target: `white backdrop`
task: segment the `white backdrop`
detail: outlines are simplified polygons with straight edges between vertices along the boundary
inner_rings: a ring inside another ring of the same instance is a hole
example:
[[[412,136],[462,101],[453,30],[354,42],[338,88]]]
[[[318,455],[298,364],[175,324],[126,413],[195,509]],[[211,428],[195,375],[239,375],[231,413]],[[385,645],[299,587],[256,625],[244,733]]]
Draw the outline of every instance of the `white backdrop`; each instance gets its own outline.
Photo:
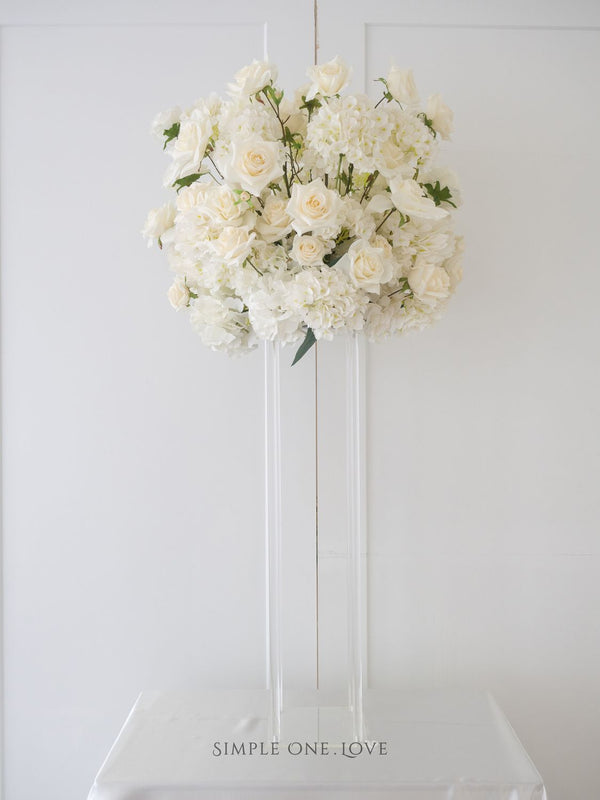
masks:
[[[313,3],[230,2],[223,10],[207,3],[50,3],[12,1],[2,8],[1,133],[5,800],[75,800],[83,795],[139,690],[196,684],[261,686],[264,680],[262,446],[262,364],[260,354],[233,361],[207,351],[164,300],[169,278],[161,254],[146,250],[138,234],[148,207],[161,203],[162,155],[147,130],[155,111],[223,87],[233,71],[268,48],[287,87],[300,82],[313,54]],[[355,88],[364,89],[394,61],[414,68],[423,95],[439,89],[456,112],[456,132],[448,156],[462,176],[467,205],[460,222],[468,241],[464,282],[444,321],[426,334],[368,349],[370,604],[369,672],[372,686],[475,685],[493,690],[547,782],[552,800],[587,800],[597,794],[600,690],[598,436],[600,323],[595,304],[600,285],[595,242],[599,168],[596,90],[600,76],[600,13],[596,3],[345,2],[318,0],[320,59],[340,54],[355,65]],[[289,587],[298,604],[288,612],[294,626],[285,654],[294,681],[312,682],[315,670],[313,543],[299,539],[312,526],[314,364],[309,358],[285,376],[286,436],[296,456],[287,465],[286,518],[297,545]],[[322,424],[335,417],[334,347],[319,352],[323,465],[333,464],[339,431]],[[331,470],[321,469],[321,494],[337,481]]]

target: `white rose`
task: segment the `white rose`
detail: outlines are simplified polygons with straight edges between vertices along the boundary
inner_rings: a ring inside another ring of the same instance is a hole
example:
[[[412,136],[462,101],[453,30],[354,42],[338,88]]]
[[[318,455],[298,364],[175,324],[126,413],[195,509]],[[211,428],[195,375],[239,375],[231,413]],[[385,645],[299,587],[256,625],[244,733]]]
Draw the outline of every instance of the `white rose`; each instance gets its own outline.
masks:
[[[243,95],[248,96],[253,95],[262,90],[264,87],[277,80],[277,68],[268,62],[253,60],[252,63],[239,70],[234,77],[235,83],[228,86],[229,92],[235,95]]]
[[[383,247],[376,247],[360,239],[353,243],[346,254],[336,263],[335,267],[347,273],[354,284],[365,291],[380,294],[380,285],[389,281],[392,276],[392,261],[387,257],[388,253]]]
[[[460,255],[455,255],[443,262],[443,267],[444,267],[449,276],[451,290],[454,290],[461,281],[463,276],[463,272],[462,261]]]
[[[256,235],[253,231],[251,234],[247,227],[233,226],[226,226],[221,232],[218,238],[211,242],[212,248],[216,255],[222,258],[225,262],[230,263],[241,264],[249,254]]]
[[[288,100],[284,98],[280,106],[280,114],[285,120],[285,126],[289,128],[291,133],[298,133],[305,139],[307,132],[307,124],[308,118],[306,112],[299,109],[303,102],[299,92],[297,90],[296,95],[293,101]]]
[[[256,222],[255,229],[264,241],[271,243],[280,240],[291,231],[291,220],[287,212],[287,206],[288,202],[286,198],[270,195],[267,199],[259,217]]]
[[[179,135],[175,141],[171,152],[173,163],[165,178],[165,184],[169,185],[178,179],[199,171],[212,131],[212,125],[209,119],[199,113],[196,117],[195,111],[193,117],[181,122]]]
[[[183,278],[177,277],[171,286],[168,291],[168,298],[173,308],[179,311],[183,308],[187,307],[190,297],[189,290]]]
[[[453,123],[453,112],[442,100],[440,94],[434,94],[428,98],[426,112],[426,116],[431,120],[434,130],[444,139],[449,139],[454,128]]]
[[[381,249],[383,252],[384,258],[389,259],[393,259],[393,251],[392,247],[387,239],[383,236],[379,234],[375,234],[372,239],[371,243],[373,247]]]
[[[380,171],[383,175],[389,178],[399,175],[406,174],[411,174],[410,166],[407,162],[407,152],[388,138],[378,147],[378,154],[379,158],[378,163]]]
[[[408,283],[418,300],[428,306],[435,306],[441,301],[446,299],[450,293],[450,277],[444,268],[423,263],[416,266],[409,271],[408,276]]]
[[[389,91],[394,99],[403,104],[408,105],[413,105],[419,102],[419,98],[412,70],[410,69],[403,69],[393,66],[388,74],[387,81]]]
[[[228,186],[212,187],[212,191],[208,193],[206,199],[205,214],[217,224],[240,225],[245,222],[250,222],[245,218],[249,210],[247,202],[240,196],[233,192]]]
[[[281,145],[277,142],[268,142],[257,137],[232,143],[230,159],[224,164],[225,176],[229,183],[238,185],[243,189],[255,195],[259,194],[272,182],[276,182],[283,174]]]
[[[155,241],[160,242],[161,237],[173,226],[176,212],[175,208],[172,204],[168,204],[161,207],[153,209],[149,212],[142,232],[142,236],[147,239],[148,247],[152,246]]]
[[[212,190],[212,186],[208,184],[197,181],[187,187],[183,187],[178,193],[176,202],[178,211],[188,211],[200,207],[204,207],[207,201],[208,196]]]
[[[317,94],[325,96],[331,96],[339,93],[349,82],[351,75],[351,69],[338,56],[324,64],[310,67],[307,71],[308,76],[311,81],[311,85],[306,95],[307,100],[313,99]]]
[[[311,84],[306,84],[296,89],[293,99],[284,97],[280,106],[280,113],[282,117],[286,119],[285,125],[289,128],[291,133],[299,133],[304,138],[306,138],[308,117],[306,110],[300,110],[304,103],[303,99],[309,90]]]
[[[452,291],[455,289],[462,279],[463,275],[462,259],[462,255],[464,251],[464,238],[461,236],[457,236],[453,255],[442,264],[448,273],[450,280],[450,287]]]
[[[392,202],[400,212],[410,217],[426,219],[440,219],[448,215],[449,211],[435,205],[434,201],[430,198],[425,196],[421,187],[416,181],[412,180],[393,179],[390,183],[391,197]]]
[[[291,216],[293,228],[300,234],[310,231],[317,233],[336,228],[339,216],[342,210],[342,202],[340,196],[334,191],[327,188],[320,177],[307,184],[293,184],[292,193],[287,206],[287,212]]]
[[[366,210],[369,214],[383,213],[394,207],[394,205],[389,192],[382,192],[373,196],[367,205]]]
[[[323,264],[323,258],[327,251],[325,243],[317,237],[308,235],[301,236],[297,235],[294,240],[291,252],[291,256],[296,262],[302,266],[313,266]]]

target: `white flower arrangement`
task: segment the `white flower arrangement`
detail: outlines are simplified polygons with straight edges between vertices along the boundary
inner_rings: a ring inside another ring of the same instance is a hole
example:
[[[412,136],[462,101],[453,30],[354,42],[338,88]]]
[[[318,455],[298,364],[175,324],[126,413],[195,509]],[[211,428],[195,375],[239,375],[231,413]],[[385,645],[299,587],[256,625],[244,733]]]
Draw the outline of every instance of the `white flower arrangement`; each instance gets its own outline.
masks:
[[[237,73],[225,99],[212,95],[183,112],[178,107],[158,115],[152,127],[171,159],[163,182],[177,191],[175,201],[150,212],[143,234],[165,250],[175,279],[167,294],[174,308],[188,310],[192,324],[206,346],[231,353],[251,350],[261,340],[301,341],[294,363],[320,338],[330,339],[339,329],[362,330],[371,341],[426,326],[439,317],[462,276],[463,239],[454,233],[451,214],[461,201],[457,178],[451,171],[434,165],[440,139],[448,139],[452,131],[452,112],[437,94],[430,97],[422,111],[412,71],[393,68],[386,79],[382,78],[383,96],[377,103],[362,95],[341,95],[350,78],[350,70],[338,57],[308,70],[310,82],[290,100],[276,84],[277,70],[272,64],[255,61]]]

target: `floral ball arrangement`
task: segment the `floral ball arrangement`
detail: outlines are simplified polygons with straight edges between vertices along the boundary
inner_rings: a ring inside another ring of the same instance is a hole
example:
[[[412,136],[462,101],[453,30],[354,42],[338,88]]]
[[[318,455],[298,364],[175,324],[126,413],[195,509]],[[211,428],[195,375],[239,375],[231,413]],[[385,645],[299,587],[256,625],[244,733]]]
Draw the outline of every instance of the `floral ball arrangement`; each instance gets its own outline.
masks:
[[[453,113],[436,94],[421,106],[411,70],[392,68],[387,78],[379,78],[384,95],[376,102],[363,95],[342,94],[350,79],[350,70],[339,57],[308,70],[309,83],[289,99],[277,85],[277,69],[270,63],[255,61],[238,72],[225,100],[213,94],[184,111],[177,107],[158,115],[152,126],[171,159],[163,183],[177,192],[172,202],[150,212],[143,234],[164,249],[175,278],[167,296],[175,309],[185,309],[205,345],[232,353],[252,350],[261,339],[300,343],[295,361],[319,338],[329,339],[342,329],[363,330],[370,341],[426,326],[439,317],[461,278],[462,239],[453,232],[452,212],[461,202],[456,174],[434,163],[440,141],[450,137]]]

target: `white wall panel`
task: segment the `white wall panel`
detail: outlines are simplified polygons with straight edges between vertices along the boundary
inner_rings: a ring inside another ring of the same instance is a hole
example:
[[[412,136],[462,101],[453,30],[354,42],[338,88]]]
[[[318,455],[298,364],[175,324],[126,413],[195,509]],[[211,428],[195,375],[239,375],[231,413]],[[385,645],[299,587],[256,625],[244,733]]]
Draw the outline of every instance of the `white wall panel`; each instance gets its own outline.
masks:
[[[262,353],[234,361],[206,350],[181,316],[171,310],[164,294],[170,282],[165,258],[146,249],[139,234],[148,208],[165,201],[160,179],[167,162],[148,131],[156,111],[223,88],[235,70],[268,49],[282,64],[283,83],[298,83],[312,57],[312,7],[286,12],[267,2],[210,9],[186,2],[174,13],[150,11],[147,4],[6,4],[2,13],[2,328],[3,349],[6,799],[13,800],[81,798],[140,689],[192,685],[264,685],[263,378]],[[315,492],[289,477],[288,514],[300,526]],[[314,668],[313,617],[309,609],[296,628],[306,669]],[[299,390],[291,441],[313,429],[310,407]],[[294,377],[312,398],[312,374],[309,361]],[[314,453],[299,446],[297,468],[314,469]],[[311,540],[296,562],[313,564]]]
[[[597,795],[596,743],[600,738],[600,721],[589,709],[600,702],[600,660],[598,616],[600,597],[599,493],[600,439],[596,413],[600,402],[600,324],[596,308],[600,287],[596,238],[597,197],[600,162],[594,134],[600,120],[591,96],[600,78],[600,36],[597,4],[423,2],[355,4],[352,16],[338,0],[320,0],[320,60],[338,53],[355,65],[354,89],[377,93],[375,78],[386,74],[391,63],[413,67],[423,97],[438,90],[455,111],[456,131],[444,154],[462,178],[465,204],[458,223],[466,237],[465,278],[444,319],[428,332],[369,348],[368,408],[370,595],[370,677],[372,686],[477,685],[494,691],[546,780],[551,798],[569,800]]]
[[[298,85],[313,55],[312,2],[219,4],[6,0],[1,11],[2,295],[6,800],[81,798],[139,689],[193,685],[261,685],[264,680],[263,411],[261,353],[236,361],[208,352],[166,302],[167,267],[159,252],[146,251],[138,234],[148,207],[163,202],[160,180],[165,160],[147,130],[154,112],[224,87],[232,72],[267,47],[287,86]],[[599,120],[593,93],[599,81],[600,7],[595,2],[407,2],[318,0],[321,61],[338,53],[354,64],[354,89],[363,90],[394,61],[414,68],[423,93],[440,90],[455,110],[457,129],[447,157],[462,175],[466,204],[460,223],[468,240],[464,283],[439,326],[421,335],[368,348],[369,419],[370,671],[372,685],[476,684],[494,691],[546,779],[553,800],[594,797],[600,690],[598,501],[595,483],[600,450],[596,410],[600,399],[595,224],[600,165],[593,135]],[[291,683],[311,685],[316,671],[314,509],[314,365],[311,355],[289,373],[283,358],[286,624],[284,663]],[[324,549],[340,551],[336,511],[344,491],[336,347],[320,347],[321,431]],[[321,619],[322,677],[333,681],[343,638],[330,602]],[[323,570],[321,588],[329,599],[340,574],[335,555]]]

